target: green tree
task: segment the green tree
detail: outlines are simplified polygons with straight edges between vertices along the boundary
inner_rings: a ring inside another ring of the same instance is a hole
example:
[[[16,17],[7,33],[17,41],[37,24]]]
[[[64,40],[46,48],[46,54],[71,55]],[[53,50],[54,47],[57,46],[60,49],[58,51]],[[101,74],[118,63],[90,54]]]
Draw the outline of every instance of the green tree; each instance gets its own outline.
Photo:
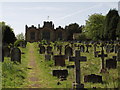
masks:
[[[19,33],[21,34],[17,34],[16,37],[18,40],[24,40],[25,38],[23,33]]]
[[[68,36],[68,40],[73,40],[73,34],[76,33],[81,33],[82,31],[82,25],[81,27],[76,23],[72,23],[74,24],[70,24],[64,28],[67,30]]]
[[[120,40],[120,17],[119,20],[116,31],[116,35]]]
[[[85,34],[87,37],[88,38],[94,40],[99,40],[103,39],[103,35],[102,37],[103,33],[104,23],[105,16],[104,16],[101,14],[91,14],[93,15],[89,16],[88,20],[86,20],[86,24],[83,30],[84,30]]]
[[[4,23],[6,22],[0,22],[0,26],[2,29],[2,42],[5,43],[9,44],[12,43],[13,44],[16,40],[16,38],[12,28],[9,26]]]
[[[116,38],[116,29],[118,24],[119,18],[118,11],[114,9],[112,10],[110,10],[107,15],[105,19],[104,33],[104,36],[105,40],[115,40]]]

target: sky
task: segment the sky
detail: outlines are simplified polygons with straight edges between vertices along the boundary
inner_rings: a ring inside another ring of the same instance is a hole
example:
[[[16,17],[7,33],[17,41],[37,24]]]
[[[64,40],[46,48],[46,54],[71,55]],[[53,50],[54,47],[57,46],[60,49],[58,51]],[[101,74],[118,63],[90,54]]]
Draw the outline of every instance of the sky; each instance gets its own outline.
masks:
[[[67,25],[71,24],[72,23],[78,23],[81,27],[81,25],[85,25],[85,21],[88,19],[89,15],[96,13],[100,14],[105,15],[109,12],[110,9],[114,9],[114,8],[118,10],[118,1],[104,2],[86,2],[88,1],[84,2],[70,2],[74,0],[69,1],[66,0],[66,2],[48,2],[45,0],[47,2],[38,1],[40,2],[29,2],[25,0],[22,2],[14,2],[14,0],[10,2],[9,2],[6,0],[4,2],[0,2],[0,21],[5,21],[6,23],[7,24],[13,28],[16,35],[22,32],[25,33],[25,25],[28,25],[29,27],[32,25],[33,25],[37,27],[39,23],[41,27],[43,26],[43,22],[46,21],[52,21],[54,24],[55,28],[59,27],[57,26],[62,26],[63,28]],[[27,2],[24,2],[25,1]]]

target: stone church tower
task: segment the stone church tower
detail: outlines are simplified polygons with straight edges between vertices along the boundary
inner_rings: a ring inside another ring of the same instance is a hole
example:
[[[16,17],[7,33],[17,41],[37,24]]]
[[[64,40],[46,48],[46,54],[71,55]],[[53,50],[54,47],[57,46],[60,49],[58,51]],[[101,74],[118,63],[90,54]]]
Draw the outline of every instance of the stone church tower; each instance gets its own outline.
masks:
[[[33,25],[30,27],[29,28],[26,24],[25,29],[26,33],[25,31],[25,37],[26,41],[31,42],[37,42],[43,40],[51,41],[60,40],[67,40],[67,33],[65,29],[60,26],[58,28],[54,29],[54,23],[53,25],[52,21],[44,21],[44,23],[43,27],[40,27],[40,24],[38,24],[38,27],[36,27]]]

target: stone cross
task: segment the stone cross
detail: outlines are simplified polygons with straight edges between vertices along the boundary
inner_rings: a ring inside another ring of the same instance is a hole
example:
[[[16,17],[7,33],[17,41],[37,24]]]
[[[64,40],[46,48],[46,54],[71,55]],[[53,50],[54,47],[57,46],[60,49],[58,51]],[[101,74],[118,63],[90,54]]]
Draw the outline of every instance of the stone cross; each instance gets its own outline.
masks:
[[[104,54],[103,45],[102,47],[101,54],[98,55],[98,57],[101,57],[102,61],[102,66],[101,73],[104,69],[105,70],[104,62],[104,58],[107,57],[107,54]]]
[[[80,50],[76,50],[75,53],[75,57],[72,57],[75,59],[72,59],[76,61],[74,61],[75,63],[75,77],[76,81],[75,79],[76,83],[75,87],[78,88],[83,88],[85,86],[82,86],[80,77],[81,75],[80,76],[81,72],[80,67],[80,62],[83,61],[87,61],[87,58],[84,56],[80,56]]]

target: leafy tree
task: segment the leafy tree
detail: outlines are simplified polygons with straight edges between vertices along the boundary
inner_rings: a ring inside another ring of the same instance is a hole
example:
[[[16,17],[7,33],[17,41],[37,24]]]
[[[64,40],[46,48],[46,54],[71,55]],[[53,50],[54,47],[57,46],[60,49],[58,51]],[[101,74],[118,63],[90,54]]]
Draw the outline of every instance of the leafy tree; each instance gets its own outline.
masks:
[[[119,20],[116,31],[116,35],[120,40],[120,17]]]
[[[74,24],[70,24],[64,28],[67,30],[68,36],[68,40],[72,40],[73,38],[73,34],[76,33],[81,33],[82,31],[82,25],[81,27],[76,23],[72,23]]]
[[[115,40],[116,38],[116,30],[119,19],[118,11],[114,9],[112,10],[110,10],[107,15],[105,19],[105,23],[104,32],[104,36],[105,40]]]
[[[12,28],[9,26],[4,23],[6,22],[0,22],[0,26],[2,29],[2,42],[5,43],[9,44],[12,43],[13,44],[16,40],[16,38]]]
[[[84,30],[85,34],[87,37],[87,38],[95,40],[99,40],[103,39],[102,34],[103,36],[103,32],[104,22],[105,16],[104,16],[101,14],[91,14],[93,15],[89,16],[88,20],[86,20],[86,24],[83,30]]]
[[[17,34],[16,37],[18,40],[24,40],[25,38],[23,33],[19,33],[21,34]]]

